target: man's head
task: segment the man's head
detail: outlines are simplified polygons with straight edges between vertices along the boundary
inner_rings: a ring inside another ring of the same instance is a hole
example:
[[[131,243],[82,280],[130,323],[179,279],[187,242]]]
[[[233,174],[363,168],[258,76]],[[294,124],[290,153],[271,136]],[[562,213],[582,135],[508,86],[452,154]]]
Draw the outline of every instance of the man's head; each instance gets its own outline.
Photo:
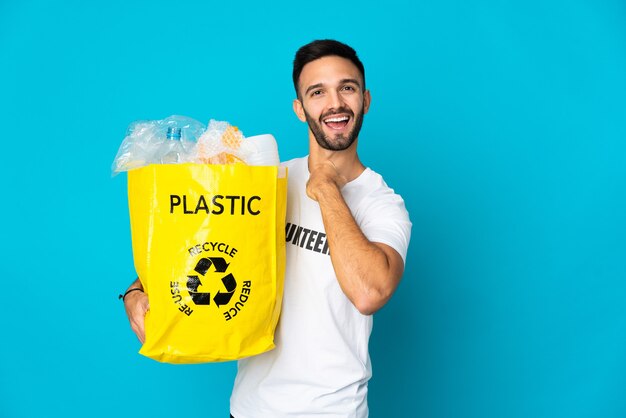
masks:
[[[308,123],[311,133],[321,148],[338,152],[349,148],[357,139],[362,123],[364,114],[368,111],[370,100],[370,93],[365,89],[364,68],[355,51],[347,45],[333,40],[321,40],[312,42],[299,49],[294,60],[293,77],[297,98],[294,102],[294,109],[300,120]]]

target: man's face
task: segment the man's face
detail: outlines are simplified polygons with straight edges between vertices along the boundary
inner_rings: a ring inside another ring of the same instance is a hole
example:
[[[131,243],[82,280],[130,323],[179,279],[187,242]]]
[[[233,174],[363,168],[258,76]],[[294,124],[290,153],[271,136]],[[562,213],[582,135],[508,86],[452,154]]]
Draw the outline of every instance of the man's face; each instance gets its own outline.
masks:
[[[327,150],[340,151],[349,148],[357,138],[363,121],[363,115],[368,111],[370,99],[369,91],[363,92],[363,81],[360,73],[356,66],[349,60],[335,56],[327,56],[309,63],[304,66],[299,79],[299,100],[294,101],[294,109],[300,120],[307,122],[311,132],[319,146]]]

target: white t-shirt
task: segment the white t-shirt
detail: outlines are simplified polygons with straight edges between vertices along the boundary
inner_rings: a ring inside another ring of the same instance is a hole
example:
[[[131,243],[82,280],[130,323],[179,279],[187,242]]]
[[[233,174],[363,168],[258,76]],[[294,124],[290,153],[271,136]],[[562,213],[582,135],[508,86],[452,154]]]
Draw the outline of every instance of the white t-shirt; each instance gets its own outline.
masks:
[[[368,346],[373,321],[372,317],[360,313],[341,290],[332,265],[321,215],[318,203],[306,195],[306,183],[309,177],[307,156],[284,163],[288,168],[288,189],[286,239],[286,270],[282,312],[275,336],[276,348],[263,354],[240,360],[231,400],[231,412],[235,418],[340,417],[368,417],[367,384],[371,376],[371,368]],[[342,194],[358,225],[370,241],[387,244],[396,250],[405,261],[410,236],[411,224],[402,198],[387,186],[380,175],[368,168],[359,177],[343,187]]]

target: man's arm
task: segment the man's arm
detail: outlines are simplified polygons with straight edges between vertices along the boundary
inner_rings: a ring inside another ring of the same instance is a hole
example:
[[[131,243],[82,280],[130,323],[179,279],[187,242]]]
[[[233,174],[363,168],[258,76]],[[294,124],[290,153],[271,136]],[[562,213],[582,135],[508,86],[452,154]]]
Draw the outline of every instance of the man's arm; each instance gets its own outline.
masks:
[[[340,285],[343,291],[353,304],[362,314],[369,315],[382,308],[396,290],[404,270],[404,264],[401,255],[388,245],[369,241],[356,223],[341,193],[345,180],[337,171],[333,163],[328,162],[317,165],[312,171],[307,188],[307,194],[319,203],[326,232],[332,263]]]
[[[129,293],[125,296],[124,301],[125,309],[132,329],[142,344],[145,342],[145,330],[144,326],[145,322],[145,314],[149,309],[148,296],[142,291],[136,291]],[[141,282],[138,277],[129,287],[128,289],[137,288],[144,290]]]

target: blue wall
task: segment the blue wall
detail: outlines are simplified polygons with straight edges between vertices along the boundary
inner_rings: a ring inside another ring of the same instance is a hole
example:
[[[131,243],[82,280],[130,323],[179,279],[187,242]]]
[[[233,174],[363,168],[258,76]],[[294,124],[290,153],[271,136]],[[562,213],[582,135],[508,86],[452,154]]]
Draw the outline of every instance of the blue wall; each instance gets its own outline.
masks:
[[[0,319],[0,417],[87,416],[226,417],[235,363],[182,366],[160,364],[136,354],[140,344],[131,332],[117,294],[134,279],[124,175],[111,178],[110,165],[130,121],[183,114],[205,122],[212,118],[231,121],[247,135],[272,132],[278,140],[283,160],[306,154],[306,129],[291,112],[290,64],[297,47],[315,38],[333,37],[354,45],[366,65],[373,101],[360,138],[361,157],[404,196],[414,224],[405,277],[392,301],[376,316],[371,345],[374,375],[369,388],[372,417],[626,417],[626,4],[622,1],[421,1],[236,4],[197,2],[112,2],[3,1],[0,5],[0,130],[3,138],[0,275],[3,285]]]

